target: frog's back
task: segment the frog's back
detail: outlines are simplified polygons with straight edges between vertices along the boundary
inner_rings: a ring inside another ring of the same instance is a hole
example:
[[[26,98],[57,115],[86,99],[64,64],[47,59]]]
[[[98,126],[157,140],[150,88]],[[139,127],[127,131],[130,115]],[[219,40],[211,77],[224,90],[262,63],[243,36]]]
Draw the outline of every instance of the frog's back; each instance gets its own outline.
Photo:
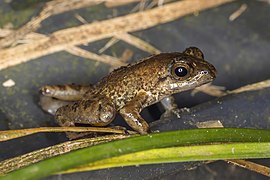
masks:
[[[155,91],[155,84],[157,84],[160,78],[161,78],[167,73],[168,65],[174,57],[178,56],[182,53],[162,53],[162,54],[151,56],[136,63],[127,66],[121,67],[115,70],[101,80],[95,87],[96,93],[107,96],[116,102],[117,108],[122,107],[126,102],[131,100],[137,93],[138,91],[142,90],[150,92]]]

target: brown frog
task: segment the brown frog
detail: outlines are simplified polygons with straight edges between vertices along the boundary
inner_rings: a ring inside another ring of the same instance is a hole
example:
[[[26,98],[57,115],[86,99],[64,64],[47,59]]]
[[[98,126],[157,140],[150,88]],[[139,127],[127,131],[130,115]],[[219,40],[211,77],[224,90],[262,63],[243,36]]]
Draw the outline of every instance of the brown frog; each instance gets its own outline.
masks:
[[[51,97],[63,101],[63,103],[58,104],[53,107],[42,107],[49,110],[53,115],[55,111],[55,118],[61,126],[75,126],[75,123],[85,124],[89,124],[93,126],[106,126],[114,119],[116,112],[120,113],[130,127],[141,134],[149,133],[149,125],[139,114],[143,108],[158,102],[164,98],[176,93],[191,89],[212,81],[216,76],[216,70],[214,66],[206,61],[201,50],[195,47],[190,47],[183,52],[163,53],[148,57],[134,64],[118,68],[105,77],[95,85],[65,85],[45,86],[40,89],[42,96]]]

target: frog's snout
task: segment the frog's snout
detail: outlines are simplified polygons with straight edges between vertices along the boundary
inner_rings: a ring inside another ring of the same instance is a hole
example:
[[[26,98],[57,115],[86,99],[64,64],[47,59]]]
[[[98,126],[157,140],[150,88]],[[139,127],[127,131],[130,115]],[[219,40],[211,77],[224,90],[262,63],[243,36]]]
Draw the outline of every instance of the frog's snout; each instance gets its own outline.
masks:
[[[210,63],[209,72],[209,73],[213,78],[214,80],[216,78],[217,72],[216,68],[211,64]]]
[[[215,67],[211,64],[208,64],[208,66],[202,69],[199,73],[202,75],[203,75],[203,77],[209,81],[211,81],[216,78],[216,76],[217,72]]]

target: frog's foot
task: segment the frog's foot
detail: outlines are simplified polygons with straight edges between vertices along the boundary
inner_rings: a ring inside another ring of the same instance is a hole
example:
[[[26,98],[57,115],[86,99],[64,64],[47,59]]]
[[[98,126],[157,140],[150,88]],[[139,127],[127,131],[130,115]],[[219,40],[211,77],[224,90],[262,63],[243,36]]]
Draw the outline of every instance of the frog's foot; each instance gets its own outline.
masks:
[[[172,96],[169,96],[165,97],[165,98],[161,100],[161,103],[163,107],[165,110],[166,111],[172,111],[173,109],[177,109],[178,107],[175,101],[176,101],[174,97]]]
[[[161,117],[161,119],[165,118],[165,119],[169,117],[176,116],[178,117],[176,118],[180,118],[182,113],[187,112],[189,112],[189,109],[187,108],[178,108],[177,103],[176,105],[175,98],[173,96],[169,96],[162,99],[161,103],[163,106],[165,110],[165,111]]]
[[[180,118],[182,113],[189,112],[190,112],[190,109],[185,107],[184,108],[180,108],[172,109],[172,113],[178,117],[176,118]]]

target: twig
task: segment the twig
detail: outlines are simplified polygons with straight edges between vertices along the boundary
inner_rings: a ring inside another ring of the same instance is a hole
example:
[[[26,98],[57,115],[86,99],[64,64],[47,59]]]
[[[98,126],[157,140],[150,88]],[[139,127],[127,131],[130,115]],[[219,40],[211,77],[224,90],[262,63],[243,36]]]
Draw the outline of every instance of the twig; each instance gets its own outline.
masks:
[[[67,47],[65,50],[70,53],[74,55],[89,59],[94,60],[108,64],[112,66],[117,67],[126,65],[127,64],[123,62],[119,59],[111,56],[106,55],[99,55],[75,46],[70,46],[72,47]]]
[[[225,92],[223,87],[213,85],[209,84],[204,85],[196,88],[191,92],[191,95],[193,95],[197,93],[198,91],[203,92],[209,95],[219,97],[224,96],[228,94],[235,94],[244,92],[260,90],[260,89],[269,88],[270,86],[270,79],[268,80],[267,80],[251,84],[247,85],[241,87],[231,91],[227,91]]]
[[[142,0],[119,0],[121,1],[117,0],[119,1],[113,0],[111,1],[109,1],[105,2],[105,6],[110,8],[124,5],[135,2],[138,2]]]
[[[108,42],[104,47],[99,50],[99,52],[103,52],[111,46],[116,43],[120,40],[121,40],[138,48],[151,54],[157,54],[161,52],[156,48],[147,42],[130,34],[126,33],[120,33],[122,34],[117,34],[109,41]]]
[[[102,50],[107,48],[114,43],[118,42],[116,41],[118,40],[114,40],[114,37],[115,37],[122,40],[126,42],[134,45],[134,46],[151,53],[155,51],[155,50],[158,51],[152,46],[146,42],[127,33],[124,33],[120,34],[116,34],[109,42],[112,44],[108,44],[108,42],[103,49],[102,47]],[[120,62],[117,64],[113,62],[115,61],[111,61],[112,57],[103,56],[103,57],[93,53],[90,53],[80,48],[74,47],[74,46],[65,50],[69,52],[72,54],[87,58],[92,59],[96,59],[99,61],[107,63],[112,63],[111,65],[115,67],[126,65],[125,63],[120,63],[122,62],[118,59],[116,59],[116,62]],[[89,23],[82,17],[78,14],[75,15],[75,16],[78,20],[84,24],[85,24]]]
[[[240,8],[230,15],[229,20],[232,21],[233,21],[239,17],[247,8],[247,4],[242,4],[240,7]]]
[[[93,138],[82,139],[71,141],[69,141],[59,144],[45,148],[31,152],[17,157],[5,160],[0,162],[0,175],[2,175],[20,168],[27,166],[31,164],[36,163],[47,158],[53,157],[59,155],[75,150],[91,146],[102,143],[124,138],[131,137],[128,135],[107,135],[109,136],[105,136]]]
[[[240,88],[227,92],[230,94],[233,94],[245,92],[250,91],[261,90],[259,89],[269,88],[270,86],[270,79],[268,80],[267,80],[255,83],[240,87]]]
[[[192,89],[191,95],[193,96],[198,92],[202,92],[211,96],[213,96],[218,97],[223,96],[227,94],[228,93],[224,92],[225,88],[223,87],[210,84],[206,84],[204,85],[203,85],[194,89],[193,91]]]
[[[100,3],[103,1],[83,0],[71,0],[67,1],[59,0],[54,0],[47,3],[46,4],[39,14],[39,15],[33,18],[27,23],[23,26],[17,30],[11,33],[3,39],[0,40],[0,48],[3,48],[9,46],[18,40],[22,38],[27,34],[36,30],[41,26],[41,22],[50,16],[62,13],[68,11],[81,8],[87,6],[91,5],[95,5]]]
[[[69,46],[71,47],[66,47],[65,51],[66,51],[74,55],[89,59],[97,61],[108,64],[114,67],[117,67],[127,65],[119,59],[111,56],[105,55],[99,55],[94,53],[75,46]],[[42,34],[31,32],[24,37],[24,39],[17,41],[24,44],[33,42],[34,41],[41,38],[46,38],[47,36]],[[12,30],[8,30],[3,32],[7,32],[9,33],[14,31]],[[0,28],[0,34],[1,32],[2,28],[1,30]]]
[[[114,37],[113,37],[103,46],[105,47],[103,47],[97,52],[102,53],[105,51],[113,45],[117,43],[117,42],[120,40]]]
[[[120,33],[122,34],[117,34],[113,37],[117,37],[116,38],[124,41],[138,48],[150,53],[151,54],[157,54],[161,52],[156,48],[150,44],[145,41],[142,40],[134,36],[127,33]]]
[[[4,49],[0,51],[0,70],[46,55],[61,51],[68,47],[95,41],[113,36],[120,33],[136,31],[149,28],[159,24],[169,22],[188,14],[217,6],[226,3],[234,1],[235,0],[210,0],[206,1],[196,0],[185,0],[173,3],[149,10],[111,19],[80,26],[57,31],[48,38],[43,38],[31,43],[17,46],[13,48]]]
[[[98,127],[40,127],[38,128],[34,128],[15,130],[8,130],[0,131],[0,142],[9,140],[20,137],[25,136],[36,133],[49,132],[96,132],[111,133],[124,134],[126,133],[125,130],[116,129],[112,128]]]
[[[269,177],[270,177],[270,168],[253,162],[244,160],[227,160],[227,162],[231,163],[240,167],[253,171],[266,176]]]

